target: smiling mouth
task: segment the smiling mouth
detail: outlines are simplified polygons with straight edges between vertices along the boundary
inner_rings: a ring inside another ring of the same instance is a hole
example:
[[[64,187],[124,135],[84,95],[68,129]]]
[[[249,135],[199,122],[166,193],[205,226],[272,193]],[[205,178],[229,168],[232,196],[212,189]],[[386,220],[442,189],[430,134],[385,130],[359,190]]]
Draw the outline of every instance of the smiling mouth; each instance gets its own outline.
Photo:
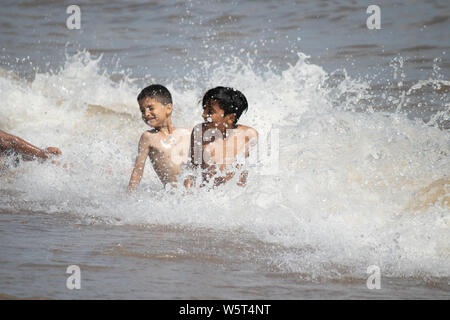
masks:
[[[147,118],[146,121],[149,122],[156,120],[156,118]]]

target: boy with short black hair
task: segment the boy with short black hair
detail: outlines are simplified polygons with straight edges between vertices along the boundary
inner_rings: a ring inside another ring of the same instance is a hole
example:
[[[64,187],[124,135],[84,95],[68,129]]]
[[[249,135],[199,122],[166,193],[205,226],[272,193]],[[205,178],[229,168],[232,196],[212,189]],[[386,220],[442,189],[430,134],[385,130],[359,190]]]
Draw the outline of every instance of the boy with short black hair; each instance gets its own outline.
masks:
[[[202,102],[203,108],[203,116],[204,122],[194,127],[191,136],[191,164],[195,167],[200,167],[202,171],[203,182],[202,185],[212,183],[214,187],[224,183],[232,179],[235,174],[236,170],[241,168],[243,160],[249,157],[251,149],[257,144],[258,134],[256,130],[248,126],[237,124],[240,117],[248,108],[248,102],[244,95],[239,91],[229,87],[222,87],[221,86],[208,90],[205,94]],[[244,186],[247,178],[247,171],[243,171],[240,175],[238,183],[239,186]],[[193,184],[192,177],[185,180],[185,186],[190,188]]]
[[[177,178],[180,173],[181,165],[187,161],[187,157],[189,146],[189,130],[182,128],[175,128],[172,124],[171,116],[173,107],[171,94],[167,88],[158,84],[147,86],[142,90],[137,98],[143,121],[154,129],[152,129],[144,132],[141,136],[138,147],[138,154],[136,158],[135,166],[131,175],[128,188],[129,193],[136,190],[141,180],[143,173],[147,157],[149,157],[156,173],[164,186],[169,183],[176,187]]]

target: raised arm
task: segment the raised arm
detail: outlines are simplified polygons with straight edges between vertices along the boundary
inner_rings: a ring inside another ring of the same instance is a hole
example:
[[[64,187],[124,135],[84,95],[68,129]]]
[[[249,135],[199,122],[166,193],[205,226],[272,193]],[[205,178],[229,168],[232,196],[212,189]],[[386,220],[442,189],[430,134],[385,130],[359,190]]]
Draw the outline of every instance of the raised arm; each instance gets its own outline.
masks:
[[[135,165],[131,175],[128,187],[128,192],[129,194],[136,190],[142,178],[143,173],[146,161],[150,151],[151,143],[151,133],[147,132],[144,132],[141,137],[139,142],[138,149],[138,154],[136,158]]]
[[[49,147],[43,150],[37,147],[18,137],[12,135],[0,130],[0,151],[12,150],[26,157],[31,157],[31,159],[23,158],[26,160],[31,160],[35,157],[46,160],[51,155],[60,155],[61,151],[55,147]]]

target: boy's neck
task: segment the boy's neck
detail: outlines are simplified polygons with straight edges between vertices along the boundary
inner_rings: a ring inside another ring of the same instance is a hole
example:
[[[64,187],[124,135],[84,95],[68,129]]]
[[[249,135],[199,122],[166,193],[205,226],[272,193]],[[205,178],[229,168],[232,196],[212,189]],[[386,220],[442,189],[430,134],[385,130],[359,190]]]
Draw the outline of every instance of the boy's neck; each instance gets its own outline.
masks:
[[[161,126],[159,127],[154,127],[155,130],[164,134],[172,134],[175,128],[172,125],[171,121],[169,120]]]
[[[228,137],[227,132],[228,130],[232,130],[237,128],[237,126],[238,125],[234,124],[230,127],[221,126],[215,127],[214,125],[209,128],[211,129],[215,129],[219,131],[225,139]]]

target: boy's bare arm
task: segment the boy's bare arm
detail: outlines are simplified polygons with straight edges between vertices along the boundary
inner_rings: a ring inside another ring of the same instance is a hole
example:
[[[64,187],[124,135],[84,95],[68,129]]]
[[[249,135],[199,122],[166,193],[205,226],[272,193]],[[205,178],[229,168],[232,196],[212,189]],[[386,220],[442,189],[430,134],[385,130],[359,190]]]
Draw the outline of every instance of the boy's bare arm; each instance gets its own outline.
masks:
[[[151,145],[151,137],[149,136],[152,134],[148,132],[144,132],[141,137],[139,142],[138,149],[138,154],[136,158],[135,165],[130,178],[128,189],[128,194],[136,190],[142,178],[146,160],[149,154]]]
[[[12,135],[0,130],[0,150],[13,150],[21,155],[25,156],[24,160],[31,160],[35,157],[45,160],[49,158],[49,155],[60,155],[61,151],[55,147],[49,147],[43,150],[37,147],[18,137]]]

